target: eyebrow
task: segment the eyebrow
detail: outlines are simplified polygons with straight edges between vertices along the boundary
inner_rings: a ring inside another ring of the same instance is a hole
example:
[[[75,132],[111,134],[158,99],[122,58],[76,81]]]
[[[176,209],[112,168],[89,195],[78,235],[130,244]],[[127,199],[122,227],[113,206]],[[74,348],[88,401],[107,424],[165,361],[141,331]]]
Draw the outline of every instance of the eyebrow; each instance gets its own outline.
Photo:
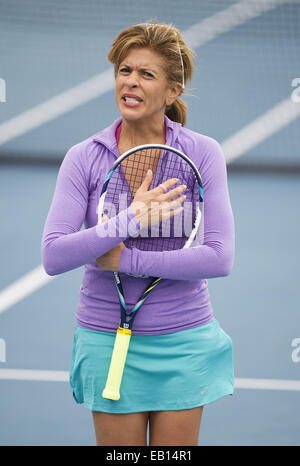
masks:
[[[155,74],[158,74],[159,72],[158,70],[154,70],[154,69],[146,65],[145,67],[145,65],[138,68],[142,71],[148,71]],[[124,62],[119,65],[119,68],[124,67],[131,69],[132,69],[132,66],[129,65]]]

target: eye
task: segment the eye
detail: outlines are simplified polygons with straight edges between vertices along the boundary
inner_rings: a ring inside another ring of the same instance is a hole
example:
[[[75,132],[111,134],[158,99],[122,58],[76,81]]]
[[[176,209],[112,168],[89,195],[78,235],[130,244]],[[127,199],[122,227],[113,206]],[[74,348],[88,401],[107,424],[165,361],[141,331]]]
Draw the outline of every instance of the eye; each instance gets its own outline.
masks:
[[[148,77],[151,77],[152,79],[153,76],[150,72],[144,71],[144,75]]]
[[[125,67],[121,67],[119,70],[120,73],[129,73],[130,72],[129,68]]]

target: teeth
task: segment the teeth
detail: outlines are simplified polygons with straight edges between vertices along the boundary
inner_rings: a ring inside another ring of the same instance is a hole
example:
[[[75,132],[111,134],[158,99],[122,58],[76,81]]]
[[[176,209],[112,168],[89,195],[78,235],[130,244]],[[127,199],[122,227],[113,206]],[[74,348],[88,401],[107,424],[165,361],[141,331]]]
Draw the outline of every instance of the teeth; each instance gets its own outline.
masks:
[[[134,103],[139,103],[139,100],[133,98],[125,97],[125,101],[127,102]]]

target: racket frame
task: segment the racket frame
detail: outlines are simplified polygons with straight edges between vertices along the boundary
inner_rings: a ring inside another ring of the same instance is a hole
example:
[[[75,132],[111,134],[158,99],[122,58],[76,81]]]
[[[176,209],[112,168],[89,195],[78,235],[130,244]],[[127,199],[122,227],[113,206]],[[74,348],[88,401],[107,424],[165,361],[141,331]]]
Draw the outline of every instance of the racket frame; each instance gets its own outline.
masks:
[[[102,393],[102,397],[111,400],[119,400],[120,396],[120,388],[132,331],[133,322],[137,312],[140,308],[151,292],[157,285],[162,278],[154,276],[151,282],[129,314],[126,313],[126,309],[123,289],[120,277],[118,272],[113,272],[115,283],[117,290],[120,304],[121,320],[117,331],[112,355],[108,374],[105,387]],[[197,180],[199,193],[200,203],[203,202],[203,189],[201,177],[197,168],[193,162],[181,151],[171,146],[159,144],[145,144],[133,148],[119,156],[106,176],[101,192],[97,209],[98,219],[98,225],[101,221],[107,188],[111,177],[116,169],[127,157],[136,152],[149,149],[158,149],[175,153],[189,164],[193,171]],[[195,224],[183,248],[188,248],[194,239],[200,225],[201,219],[201,211],[199,206],[196,217]]]

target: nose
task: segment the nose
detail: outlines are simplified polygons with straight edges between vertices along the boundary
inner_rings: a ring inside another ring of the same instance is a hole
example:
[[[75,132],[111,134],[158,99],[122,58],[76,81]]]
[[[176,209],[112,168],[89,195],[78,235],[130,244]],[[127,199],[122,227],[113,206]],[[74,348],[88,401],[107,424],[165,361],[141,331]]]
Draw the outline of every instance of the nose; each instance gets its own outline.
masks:
[[[137,73],[133,71],[127,77],[126,83],[128,87],[133,88],[134,88],[138,86],[138,75]]]

